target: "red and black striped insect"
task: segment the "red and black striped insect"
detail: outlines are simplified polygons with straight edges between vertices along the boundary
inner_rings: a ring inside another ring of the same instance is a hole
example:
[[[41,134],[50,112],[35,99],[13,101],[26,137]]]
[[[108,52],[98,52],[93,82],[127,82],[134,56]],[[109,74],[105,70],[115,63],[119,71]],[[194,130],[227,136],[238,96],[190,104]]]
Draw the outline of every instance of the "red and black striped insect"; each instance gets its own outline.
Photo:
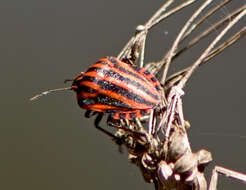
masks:
[[[104,113],[108,113],[109,115],[108,120],[114,119],[112,120],[126,119],[131,120],[136,118],[140,118],[145,115],[149,114],[151,110],[159,106],[161,97],[160,96],[160,92],[161,86],[157,79],[148,71],[146,69],[137,67],[113,57],[105,57],[89,67],[88,71],[83,72],[74,79],[70,88],[58,89],[44,92],[31,99],[35,99],[52,91],[63,90],[74,90],[77,96],[77,100],[80,107],[87,110],[84,116],[89,117],[98,113],[99,113],[95,121],[96,128],[97,128]]]

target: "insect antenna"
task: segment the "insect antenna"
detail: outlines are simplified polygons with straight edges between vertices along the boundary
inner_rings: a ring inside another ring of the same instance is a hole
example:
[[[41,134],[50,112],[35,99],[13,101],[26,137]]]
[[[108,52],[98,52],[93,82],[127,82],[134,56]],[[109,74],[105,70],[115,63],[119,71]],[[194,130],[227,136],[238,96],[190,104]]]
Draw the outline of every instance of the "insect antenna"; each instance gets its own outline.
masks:
[[[48,94],[59,91],[71,90],[74,88],[72,87],[66,87],[64,88],[60,88],[48,90],[36,95],[31,98],[30,97],[30,101],[32,101],[36,100],[41,97]]]
[[[70,82],[73,82],[75,80],[73,79],[66,79],[65,78],[64,83]]]

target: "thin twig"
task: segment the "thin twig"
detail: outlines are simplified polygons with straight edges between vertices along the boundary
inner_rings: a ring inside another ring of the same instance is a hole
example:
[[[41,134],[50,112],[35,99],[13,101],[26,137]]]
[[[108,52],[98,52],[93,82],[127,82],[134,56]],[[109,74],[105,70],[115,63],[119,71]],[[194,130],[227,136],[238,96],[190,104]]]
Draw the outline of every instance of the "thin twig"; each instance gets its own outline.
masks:
[[[233,25],[237,23],[245,14],[246,16],[246,9],[243,11],[236,17],[226,26],[224,30],[221,31],[221,32],[208,47],[204,52],[191,67],[185,74],[183,78],[181,80],[179,84],[180,87],[183,88],[185,84],[195,70],[202,62],[208,55],[220,39],[227,33],[229,29],[231,29]]]
[[[246,7],[246,5],[243,6],[234,11],[224,18],[223,18],[201,33],[197,36],[192,39],[186,46],[179,50],[175,54],[172,59],[172,61],[179,57],[179,56],[199,42],[204,38],[210,34],[215,31],[217,32],[217,29],[223,26],[227,21],[232,19],[242,12]],[[166,56],[165,56],[153,66],[156,66],[153,68],[149,68],[147,69],[152,70],[153,73],[157,73],[163,65],[165,65],[167,61],[167,58],[168,52]],[[184,41],[182,40],[181,40],[180,43]],[[170,49],[169,52],[171,51]]]
[[[198,0],[187,0],[187,1],[181,4],[169,11],[164,14],[157,19],[155,20],[151,23],[151,27],[153,27],[158,24],[166,18],[174,13],[175,13],[179,11],[183,8],[195,2],[196,1]]]
[[[143,43],[145,43],[145,40],[149,29],[156,25],[169,16],[177,12],[178,11],[194,2],[196,0],[188,0],[180,5],[172,9],[165,14],[165,12],[168,6],[170,6],[173,2],[173,0],[168,0],[151,18],[147,21],[145,25],[141,25],[143,29],[143,30],[139,32],[134,36],[130,39],[118,55],[117,57],[120,59],[126,55],[129,50],[130,52],[130,50],[132,46],[136,41],[140,41],[140,39],[143,39]],[[141,56],[141,60],[143,61],[143,56]]]
[[[204,38],[223,25],[229,20],[233,19],[235,17],[246,8],[246,5],[244,5],[237,10],[233,12],[226,17],[222,19],[204,31],[196,37],[191,40],[188,44],[188,45],[183,48],[177,52],[173,58],[174,59],[181,55],[183,53],[190,48],[196,44],[202,39]]]
[[[246,27],[243,27],[241,30],[228,39],[223,43],[217,47],[207,55],[201,63],[200,65],[203,64],[205,64],[211,59],[223,51],[227,48],[234,44],[236,42],[243,37],[246,36]],[[168,77],[168,78],[165,82],[165,88],[169,88],[179,81],[185,73],[186,72],[190,69],[191,69],[191,66],[188,67],[177,72]]]
[[[219,174],[224,175],[226,177],[232,178],[240,181],[246,183],[246,175],[239,172],[238,172],[231,170],[228,169],[220,166],[215,166],[213,170],[212,176],[210,182],[209,190],[215,190],[217,189],[218,175]]]
[[[161,13],[162,15],[164,11],[165,12],[168,7],[175,1],[173,0],[168,0],[162,7],[157,10],[151,18],[147,21],[145,25],[146,27],[146,29],[150,29],[155,23],[154,21],[158,19],[157,18],[161,16]],[[161,19],[162,20],[165,18]]]
[[[168,54],[167,60],[163,73],[161,81],[162,84],[166,83],[165,82],[168,70],[171,63],[172,58],[175,53],[175,52],[178,47],[178,45],[183,36],[191,24],[194,20],[202,11],[204,9],[213,1],[211,0],[207,0],[206,2],[202,4],[200,8],[196,11],[195,12],[186,23],[182,29],[178,36],[173,44],[173,45],[169,53]]]
[[[241,38],[245,36],[246,34],[246,26],[243,28],[238,32],[234,35],[219,46],[208,54],[206,58],[202,61],[202,64],[206,63],[209,60],[220,53],[226,48],[230,46],[240,39]]]
[[[152,26],[152,21],[159,17],[164,11],[165,13],[166,8],[172,4],[173,2],[173,0],[168,0],[162,7],[158,9],[156,13],[147,21],[145,25],[141,25],[143,29],[143,30],[139,32],[128,41],[127,43],[118,55],[117,57],[120,58],[124,57],[128,50],[129,51],[131,49],[132,45],[133,44],[144,36],[144,38],[146,38],[147,32]]]
[[[187,31],[184,35],[182,39],[182,41],[187,38],[189,34],[190,35],[195,28],[196,28],[201,24],[207,19],[211,16],[217,11],[224,6],[230,2],[232,1],[230,0],[226,0],[222,2],[220,3],[222,4],[219,4],[215,7],[208,11],[204,16],[191,26],[189,30],[187,30]]]

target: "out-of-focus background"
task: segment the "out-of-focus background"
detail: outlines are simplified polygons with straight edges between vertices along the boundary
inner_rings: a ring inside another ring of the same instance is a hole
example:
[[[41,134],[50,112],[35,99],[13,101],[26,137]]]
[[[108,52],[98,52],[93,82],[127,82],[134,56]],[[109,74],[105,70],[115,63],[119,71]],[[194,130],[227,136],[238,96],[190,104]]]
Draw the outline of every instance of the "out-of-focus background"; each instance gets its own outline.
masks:
[[[150,1],[131,0],[119,1],[109,0],[105,1],[87,0],[80,1],[36,0],[2,0],[0,4],[0,60],[1,68],[0,72],[1,90],[0,108],[1,112],[0,141],[0,189],[9,190],[21,189],[34,190],[116,189],[120,190],[131,189],[154,189],[153,184],[146,184],[137,168],[128,162],[126,153],[120,154],[116,145],[93,127],[93,119],[84,119],[84,111],[77,106],[74,93],[69,91],[57,93],[41,99],[35,102],[29,102],[30,97],[44,90],[68,86],[63,84],[64,79],[69,79],[74,77],[98,59],[107,55],[117,55],[134,32],[136,25],[144,23],[164,2],[160,0]],[[213,154],[214,162],[207,170],[209,176],[214,163],[228,168],[246,173],[246,126],[245,122],[246,92],[246,67],[245,63],[246,55],[246,39],[244,38],[211,61],[197,70],[185,88],[184,105],[185,118],[191,122],[189,133],[190,140],[194,151],[204,148],[210,150]],[[148,38],[146,50],[146,61],[157,61],[168,50],[186,20],[198,6],[199,2],[171,17],[153,29]],[[176,61],[171,71],[175,71],[193,62],[209,43],[208,37],[201,45],[191,49],[186,55]],[[219,189],[245,189],[246,185],[220,176]],[[225,16],[234,8],[245,1],[235,1],[217,14],[218,18]],[[246,21],[245,17],[232,31],[237,31]],[[204,27],[212,25],[212,20],[206,20]]]

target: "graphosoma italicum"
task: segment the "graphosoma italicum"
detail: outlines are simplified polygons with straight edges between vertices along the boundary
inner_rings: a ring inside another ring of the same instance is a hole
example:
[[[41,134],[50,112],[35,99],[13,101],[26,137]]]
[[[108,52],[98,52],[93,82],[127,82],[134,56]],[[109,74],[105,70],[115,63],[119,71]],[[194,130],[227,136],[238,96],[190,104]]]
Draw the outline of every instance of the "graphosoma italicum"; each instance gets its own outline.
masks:
[[[161,88],[159,81],[155,77],[155,76],[145,69],[139,67],[118,59],[115,57],[104,57],[94,64],[92,64],[86,72],[83,72],[74,79],[71,87],[49,90],[33,97],[31,101],[49,93],[64,90],[74,90],[77,96],[77,100],[80,107],[87,110],[84,116],[89,117],[95,114],[99,113],[95,121],[95,125],[99,128],[98,125],[104,113],[108,113],[109,115],[108,120],[116,120],[125,119],[132,120],[149,114],[151,110],[155,109],[159,106],[161,98],[160,92]]]
[[[130,120],[135,118],[139,118],[149,113],[151,109],[155,109],[160,103],[160,84],[153,74],[145,69],[134,66],[120,60],[115,57],[106,57],[101,59],[90,67],[86,72],[82,73],[74,79],[71,89],[75,91],[77,95],[77,100],[80,107],[84,109],[105,113],[109,113],[109,117],[117,120],[122,119],[126,119]]]

